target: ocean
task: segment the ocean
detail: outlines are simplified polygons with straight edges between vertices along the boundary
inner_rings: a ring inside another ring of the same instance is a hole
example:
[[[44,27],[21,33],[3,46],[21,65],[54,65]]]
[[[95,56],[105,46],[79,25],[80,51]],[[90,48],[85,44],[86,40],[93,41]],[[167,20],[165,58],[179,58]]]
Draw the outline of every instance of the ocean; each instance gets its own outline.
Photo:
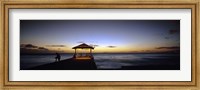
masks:
[[[125,53],[119,54],[106,54],[100,53],[102,54],[93,54],[95,63],[96,63],[97,69],[110,69],[114,70],[115,69],[119,69],[123,67],[136,66],[150,66],[148,65],[155,66],[162,66],[162,65],[166,66],[168,65],[173,66],[180,67],[180,54],[129,54]],[[37,66],[49,63],[55,62],[55,56],[57,55],[51,54],[44,54],[42,55],[20,55],[20,68],[21,70],[34,67]],[[72,54],[61,54],[61,60],[67,59],[72,57],[74,55]]]

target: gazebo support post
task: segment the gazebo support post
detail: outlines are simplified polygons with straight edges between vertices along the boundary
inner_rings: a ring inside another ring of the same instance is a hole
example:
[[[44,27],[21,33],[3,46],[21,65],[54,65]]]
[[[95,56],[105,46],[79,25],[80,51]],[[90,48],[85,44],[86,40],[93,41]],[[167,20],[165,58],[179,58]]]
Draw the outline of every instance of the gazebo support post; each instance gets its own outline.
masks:
[[[92,49],[90,49],[90,57],[92,57]]]
[[[75,48],[75,52],[73,57],[76,58],[76,50]]]
[[[76,54],[76,48],[75,50],[75,56]]]

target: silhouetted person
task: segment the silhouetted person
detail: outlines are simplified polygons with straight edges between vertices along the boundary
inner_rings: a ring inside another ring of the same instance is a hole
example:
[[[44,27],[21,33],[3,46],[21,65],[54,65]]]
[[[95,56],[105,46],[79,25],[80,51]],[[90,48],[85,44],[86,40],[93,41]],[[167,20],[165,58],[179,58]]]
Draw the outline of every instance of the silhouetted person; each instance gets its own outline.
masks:
[[[61,57],[59,53],[56,53],[56,58],[55,56],[56,62],[58,62],[56,61],[60,62]]]

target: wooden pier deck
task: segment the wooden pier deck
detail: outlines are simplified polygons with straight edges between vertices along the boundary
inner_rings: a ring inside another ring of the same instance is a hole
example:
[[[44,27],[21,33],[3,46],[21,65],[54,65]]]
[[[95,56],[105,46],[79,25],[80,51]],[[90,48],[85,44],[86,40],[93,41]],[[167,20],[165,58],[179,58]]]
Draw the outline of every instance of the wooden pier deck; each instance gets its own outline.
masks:
[[[37,66],[32,68],[26,69],[29,70],[96,70],[97,68],[95,63],[94,60],[76,60],[71,58],[69,59],[62,60],[59,62],[55,62],[43,65]]]

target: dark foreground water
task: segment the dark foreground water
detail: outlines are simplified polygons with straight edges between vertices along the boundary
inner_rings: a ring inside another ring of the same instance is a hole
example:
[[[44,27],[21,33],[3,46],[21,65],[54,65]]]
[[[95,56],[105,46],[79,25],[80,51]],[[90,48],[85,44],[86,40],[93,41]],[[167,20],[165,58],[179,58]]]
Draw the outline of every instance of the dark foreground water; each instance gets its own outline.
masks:
[[[156,70],[160,68],[158,67],[162,67],[161,69],[162,71],[163,66],[165,66],[164,70],[179,70],[180,68],[180,54],[93,54],[95,63],[96,63],[98,69],[125,69],[130,70],[135,68],[139,70],[141,68],[149,70],[154,70],[154,66],[156,69]],[[51,54],[53,55],[21,55],[20,58],[20,68],[21,70],[49,63],[55,62],[55,55]],[[72,54],[61,54],[61,60],[70,58],[74,55]],[[149,68],[150,67],[152,68]]]

